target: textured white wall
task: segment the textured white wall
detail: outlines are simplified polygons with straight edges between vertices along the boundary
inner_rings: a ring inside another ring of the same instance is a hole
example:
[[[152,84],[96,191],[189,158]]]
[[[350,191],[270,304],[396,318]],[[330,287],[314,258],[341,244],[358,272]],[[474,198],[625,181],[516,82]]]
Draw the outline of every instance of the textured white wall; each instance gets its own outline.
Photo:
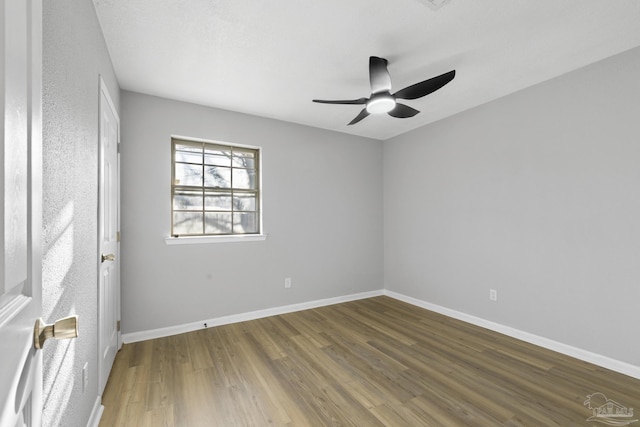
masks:
[[[273,120],[123,91],[121,95],[122,226],[122,311],[123,333],[137,332],[320,299],[382,289],[382,142]],[[262,242],[167,246],[164,240],[170,229],[170,135],[179,135],[262,147],[263,206],[265,231],[270,237]],[[293,288],[284,290],[284,279],[288,276],[293,278]]]
[[[86,426],[98,392],[97,349],[97,261],[98,127],[99,75],[102,75],[117,106],[119,102],[119,90],[91,0],[57,0],[44,2],[43,103],[44,196],[43,207],[43,318],[49,322],[71,314],[79,314],[79,338],[72,340],[46,342],[44,349],[44,424],[48,426]],[[81,370],[86,361],[89,368],[89,382],[87,390],[83,394]]]
[[[635,49],[412,132],[384,142],[384,185],[385,285],[387,289],[639,366],[640,352],[636,337],[640,295],[640,49]],[[498,289],[498,302],[488,301],[489,288]]]

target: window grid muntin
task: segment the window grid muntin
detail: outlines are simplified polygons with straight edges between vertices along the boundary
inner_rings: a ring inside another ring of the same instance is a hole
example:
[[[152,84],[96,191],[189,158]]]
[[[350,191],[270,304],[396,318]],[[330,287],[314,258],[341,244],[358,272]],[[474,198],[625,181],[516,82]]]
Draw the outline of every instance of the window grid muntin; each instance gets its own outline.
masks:
[[[261,207],[260,188],[260,152],[258,148],[252,148],[198,141],[187,140],[172,138],[172,176],[171,199],[171,235],[175,237],[184,236],[215,236],[238,235],[253,235],[261,233],[261,224],[260,211]],[[175,213],[196,213],[200,215],[202,226],[200,232],[178,234],[174,232],[175,226]],[[200,166],[201,185],[186,185],[176,184],[176,168],[178,164]],[[206,186],[205,167],[220,167],[229,169],[230,187]],[[230,214],[231,220],[229,233],[207,233],[207,215],[216,213]],[[189,192],[200,193],[202,209],[176,209],[176,194]],[[207,209],[206,196],[213,193],[224,194],[231,198],[231,210],[217,209]],[[233,170],[245,170],[253,173],[249,183],[253,182],[253,188],[234,188],[234,175]],[[234,219],[237,215],[252,215],[254,231],[237,231]],[[216,155],[216,151],[229,153],[229,166],[219,166],[206,163],[207,156]],[[234,202],[234,196],[244,196],[248,195],[253,197],[255,209],[251,210],[236,209]],[[177,161],[175,155],[180,152],[198,154],[201,159],[200,163],[185,161]],[[246,157],[253,161],[253,167],[234,166],[236,158]]]

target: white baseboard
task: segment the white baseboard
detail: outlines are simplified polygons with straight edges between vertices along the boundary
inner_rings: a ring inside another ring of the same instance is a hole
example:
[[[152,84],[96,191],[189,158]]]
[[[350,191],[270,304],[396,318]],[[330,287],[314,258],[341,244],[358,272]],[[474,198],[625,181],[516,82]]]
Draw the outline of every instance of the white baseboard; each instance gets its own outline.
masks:
[[[101,403],[101,396],[97,396],[97,398],[95,402],[88,422],[86,427],[98,427],[102,414],[104,410],[104,406]]]
[[[513,328],[464,313],[388,290],[384,290],[383,295],[423,308],[478,326],[554,351],[563,354],[624,374],[640,380],[640,367],[562,343]]]
[[[138,332],[122,334],[122,341],[125,343],[130,343],[159,338],[193,331],[203,329],[206,322],[207,327],[211,327],[252,320],[277,315],[325,306],[383,295],[383,290],[377,290],[368,292],[336,297],[279,307],[272,308],[211,319],[180,325]]]

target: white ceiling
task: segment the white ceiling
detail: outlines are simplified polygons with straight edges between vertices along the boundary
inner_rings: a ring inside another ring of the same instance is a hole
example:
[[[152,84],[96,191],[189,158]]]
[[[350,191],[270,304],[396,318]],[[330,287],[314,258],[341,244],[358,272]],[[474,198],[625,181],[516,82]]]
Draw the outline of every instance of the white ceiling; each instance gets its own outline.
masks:
[[[209,0],[93,0],[95,5],[121,88],[128,90],[384,140],[640,45],[640,0],[634,0]],[[368,57],[372,55],[388,58],[394,92],[406,86],[454,69],[457,77],[442,89],[426,97],[405,103],[422,112],[413,118],[397,119],[386,115],[372,116],[353,126],[346,125],[363,107],[358,105],[328,105],[312,103],[312,99],[353,99],[369,96]]]

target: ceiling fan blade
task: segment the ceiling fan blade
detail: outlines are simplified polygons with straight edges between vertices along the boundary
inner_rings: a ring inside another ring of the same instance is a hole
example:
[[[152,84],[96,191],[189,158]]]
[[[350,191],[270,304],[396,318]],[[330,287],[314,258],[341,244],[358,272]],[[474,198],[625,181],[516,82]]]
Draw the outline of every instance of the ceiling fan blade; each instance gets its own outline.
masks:
[[[388,112],[389,115],[398,118],[407,118],[412,117],[419,113],[420,111],[406,105],[401,104],[397,103],[393,110]]]
[[[369,114],[365,107],[348,125],[352,125],[357,123],[368,116]]]
[[[365,104],[369,100],[366,98],[359,98],[361,99],[351,100],[319,100],[315,99],[311,101],[318,103],[333,104],[352,104],[361,105]]]
[[[386,59],[373,56],[371,55],[369,63],[370,85],[371,85],[372,93],[386,92],[390,92],[391,88],[391,79],[387,67],[388,63]]]
[[[408,99],[416,99],[427,95],[441,88],[451,81],[455,76],[455,70],[451,71],[402,89],[394,94],[395,98]]]

